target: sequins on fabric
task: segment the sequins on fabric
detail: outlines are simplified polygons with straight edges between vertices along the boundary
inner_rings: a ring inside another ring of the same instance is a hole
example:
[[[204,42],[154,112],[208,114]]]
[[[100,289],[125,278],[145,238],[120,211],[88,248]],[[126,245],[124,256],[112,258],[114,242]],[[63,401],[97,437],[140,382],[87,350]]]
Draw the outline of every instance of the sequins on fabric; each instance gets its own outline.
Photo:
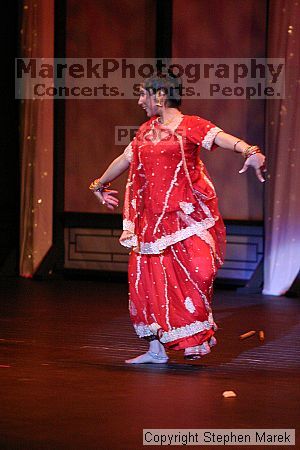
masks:
[[[210,122],[195,116],[185,116],[176,129],[160,134],[158,118],[152,118],[141,126],[134,141],[124,151],[126,159],[131,162],[126,188],[123,217],[123,229],[128,232],[128,238],[121,243],[126,247],[134,250],[130,252],[128,268],[129,272],[130,310],[131,318],[137,335],[142,338],[152,338],[158,335],[161,342],[167,347],[177,349],[201,345],[211,337],[217,328],[212,315],[211,304],[214,277],[217,269],[223,262],[225,235],[224,224],[219,213],[216,192],[204,165],[198,156],[201,147],[211,150],[216,147],[214,140],[220,129]]]
[[[163,236],[155,241],[151,242],[140,242],[140,254],[159,254],[168,247],[193,235],[201,236],[205,230],[215,225],[215,220],[212,218],[207,218],[200,222],[195,221],[190,225],[169,235]],[[133,235],[132,237],[124,241],[122,241],[122,245],[129,248],[137,245],[137,236]]]
[[[199,320],[179,328],[175,328],[169,331],[163,332],[160,341],[163,343],[171,342],[179,339],[188,337],[206,330],[209,330],[213,328],[213,325],[208,321],[200,322]],[[149,336],[153,333],[150,327],[145,324],[141,323],[134,326],[135,330],[137,334],[140,338],[147,336]]]
[[[192,204],[194,203],[183,202],[179,202],[179,204],[181,208],[184,212],[186,214],[191,214],[195,209],[194,205]]]
[[[190,313],[194,313],[196,309],[194,304],[191,298],[190,297],[186,297],[184,303],[186,308]]]

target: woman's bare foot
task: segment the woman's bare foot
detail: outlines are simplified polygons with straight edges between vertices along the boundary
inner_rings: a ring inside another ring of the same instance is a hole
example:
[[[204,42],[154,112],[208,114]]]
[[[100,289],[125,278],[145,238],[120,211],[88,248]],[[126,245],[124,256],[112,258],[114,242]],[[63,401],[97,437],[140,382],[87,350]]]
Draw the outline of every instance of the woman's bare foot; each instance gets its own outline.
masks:
[[[150,342],[148,352],[145,353],[135,358],[129,359],[125,361],[126,363],[131,364],[140,364],[147,363],[160,364],[165,363],[168,361],[168,357],[166,353],[163,345],[156,339]]]
[[[142,364],[146,363],[161,364],[166,363],[168,360],[168,356],[159,353],[155,353],[149,350],[149,351],[139,356],[125,361],[128,364]]]

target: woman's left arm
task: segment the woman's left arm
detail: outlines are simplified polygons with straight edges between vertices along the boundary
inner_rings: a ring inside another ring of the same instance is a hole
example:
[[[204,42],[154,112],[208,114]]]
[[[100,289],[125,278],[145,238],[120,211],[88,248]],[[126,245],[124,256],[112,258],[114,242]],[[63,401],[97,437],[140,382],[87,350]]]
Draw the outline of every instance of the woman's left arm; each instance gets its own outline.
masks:
[[[225,149],[229,149],[242,154],[246,159],[244,164],[242,168],[238,173],[245,173],[249,167],[254,168],[257,177],[259,181],[264,182],[263,173],[266,171],[265,166],[265,157],[257,146],[252,146],[237,137],[231,135],[221,131],[216,135],[214,142],[219,146]]]

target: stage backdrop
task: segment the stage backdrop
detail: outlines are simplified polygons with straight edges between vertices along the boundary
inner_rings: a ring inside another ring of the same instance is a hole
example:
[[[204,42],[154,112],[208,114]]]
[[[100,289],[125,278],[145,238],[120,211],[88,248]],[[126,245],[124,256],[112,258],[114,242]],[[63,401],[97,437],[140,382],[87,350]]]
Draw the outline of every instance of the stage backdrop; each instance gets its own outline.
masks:
[[[188,6],[180,0],[173,0],[174,11],[173,22],[173,57],[200,58],[264,58],[266,49],[266,0],[249,0],[238,3],[234,0],[212,0],[208,1],[188,0]],[[221,210],[225,219],[258,220],[263,218],[263,187],[256,179],[254,173],[249,172],[240,176],[238,172],[243,163],[243,158],[228,150],[219,149],[211,154],[202,149],[202,158],[214,180],[219,197]],[[212,121],[227,132],[242,138],[248,142],[258,144],[263,148],[264,126],[264,112],[265,102],[261,100],[242,100],[238,99],[210,100],[187,100],[184,104],[184,112],[191,114],[197,114]]]
[[[135,100],[66,100],[66,157],[65,190],[65,211],[107,213],[105,209],[95,201],[95,197],[87,189],[90,181],[101,175],[109,163],[122,152],[123,148],[114,144],[115,125],[137,125],[145,121],[145,115],[137,106]],[[173,0],[173,56],[181,58],[198,57],[265,57],[266,9],[266,0],[249,0],[239,3],[237,15],[235,0],[189,0],[188,5],[180,0]],[[155,50],[155,0],[142,0],[137,3],[129,0],[95,2],[94,0],[67,0],[67,57],[153,57]],[[238,171],[243,162],[240,156],[224,150],[219,150],[210,156],[203,150],[202,155],[216,184],[220,199],[221,209],[225,218],[248,220],[262,219],[262,186],[257,182],[253,173],[239,175]],[[264,125],[264,102],[259,100],[207,100],[199,101],[185,100],[182,111],[188,114],[198,114],[213,121],[228,132],[246,139],[251,143],[263,145]],[[126,174],[113,184],[119,191],[122,198]],[[116,213],[121,213],[122,203]]]
[[[94,212],[105,213],[109,211],[101,206],[94,195],[88,190],[89,182],[100,176],[111,161],[124,151],[124,147],[115,145],[115,127],[119,125],[138,125],[144,121],[144,112],[137,107],[137,100],[91,100],[66,100],[66,140],[65,181],[65,210],[76,212]],[[142,0],[137,3],[130,0],[111,1],[105,0],[98,2],[94,0],[67,0],[67,57],[81,58],[120,58],[153,57],[155,52],[155,0]],[[114,188],[121,191],[122,195],[126,178],[125,174],[114,183]],[[120,213],[121,207],[115,212]]]

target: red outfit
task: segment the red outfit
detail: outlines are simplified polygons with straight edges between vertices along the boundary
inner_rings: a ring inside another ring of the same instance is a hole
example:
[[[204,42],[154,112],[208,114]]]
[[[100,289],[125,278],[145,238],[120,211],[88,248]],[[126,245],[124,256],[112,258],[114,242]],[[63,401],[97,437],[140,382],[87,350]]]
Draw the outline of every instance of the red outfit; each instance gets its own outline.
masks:
[[[129,265],[129,310],[134,327],[139,337],[152,337],[160,329],[160,341],[167,347],[177,350],[206,343],[213,335],[216,328],[211,311],[212,287],[217,268],[223,263],[225,241],[225,228],[218,210],[217,197],[212,183],[199,155],[200,148],[213,149],[215,136],[222,130],[210,122],[199,117],[184,115],[176,129],[172,131],[161,125],[158,117],[153,117],[140,127],[134,140],[125,150],[125,156],[131,162],[129,176],[126,188],[124,210],[124,230],[130,231],[131,237],[121,243],[125,246],[135,248],[130,254]]]

